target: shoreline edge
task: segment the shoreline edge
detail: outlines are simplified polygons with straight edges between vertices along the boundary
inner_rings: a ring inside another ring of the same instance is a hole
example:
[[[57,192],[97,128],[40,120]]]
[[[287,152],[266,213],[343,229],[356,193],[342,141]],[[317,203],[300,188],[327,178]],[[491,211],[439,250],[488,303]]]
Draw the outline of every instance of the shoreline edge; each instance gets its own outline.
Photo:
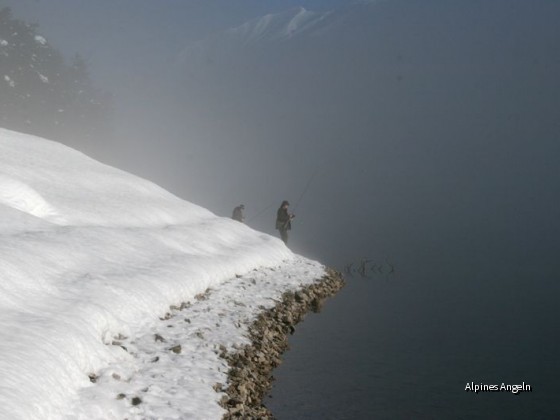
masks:
[[[220,356],[227,361],[230,367],[226,386],[215,384],[215,390],[227,393],[220,402],[221,406],[227,410],[222,420],[245,418],[274,419],[273,413],[263,404],[263,399],[272,386],[274,379],[272,373],[282,362],[282,354],[289,349],[288,336],[295,331],[295,325],[302,321],[308,312],[319,312],[325,300],[335,295],[345,285],[345,281],[341,273],[331,268],[326,268],[326,274],[315,282],[298,290],[285,292],[278,304],[272,308],[261,313],[249,328],[249,337],[252,343],[232,352],[222,351]]]

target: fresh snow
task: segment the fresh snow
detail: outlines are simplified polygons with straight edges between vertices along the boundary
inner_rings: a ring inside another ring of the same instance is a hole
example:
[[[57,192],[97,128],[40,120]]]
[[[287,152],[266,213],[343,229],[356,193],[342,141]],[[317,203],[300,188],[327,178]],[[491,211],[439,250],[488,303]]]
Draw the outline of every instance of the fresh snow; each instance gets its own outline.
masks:
[[[35,39],[36,42],[42,45],[46,45],[47,44],[47,40],[42,36],[38,35],[36,35],[34,39]]]
[[[246,48],[261,47],[268,48],[270,42],[276,43],[293,42],[307,36],[315,36],[322,33],[331,27],[337,15],[336,11],[317,12],[308,10],[302,7],[296,7],[277,13],[273,13],[251,19],[240,25],[187,44],[183,50],[177,55],[177,62],[180,67],[185,66],[191,67],[195,63],[206,65],[209,60],[214,62],[216,51],[219,51],[218,55],[236,55],[236,51]]]
[[[154,184],[98,162],[70,148],[48,140],[0,129],[0,419],[18,420],[47,419],[220,419],[225,411],[217,404],[224,395],[216,384],[226,384],[228,367],[218,353],[248,344],[247,328],[262,310],[273,307],[283,293],[314,282],[326,272],[321,264],[293,254],[280,240],[227,218],[218,217],[206,209],[178,198]]]
[[[4,75],[4,79],[10,86],[11,87],[15,87],[15,83],[8,75]]]
[[[42,74],[38,72],[39,77],[43,83],[49,83],[49,81],[48,77],[47,77]]]
[[[312,28],[329,16],[330,12],[324,13],[309,11],[301,7],[279,13],[266,15],[262,17],[251,20],[235,28],[230,29],[227,34],[242,38],[247,43],[257,42],[266,39],[276,39],[278,40],[291,38],[297,34],[303,32]]]

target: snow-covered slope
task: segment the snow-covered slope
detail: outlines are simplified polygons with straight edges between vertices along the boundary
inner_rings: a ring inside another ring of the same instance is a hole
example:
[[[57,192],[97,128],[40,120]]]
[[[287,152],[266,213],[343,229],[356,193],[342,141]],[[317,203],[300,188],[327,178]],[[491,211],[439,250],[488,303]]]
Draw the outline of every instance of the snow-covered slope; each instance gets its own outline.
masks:
[[[0,129],[0,419],[116,418],[145,418],[147,414],[182,417],[196,408],[201,418],[220,417],[219,394],[212,389],[216,374],[224,382],[227,371],[215,360],[216,356],[211,350],[220,345],[230,346],[243,337],[243,332],[214,330],[215,339],[206,354],[198,343],[199,371],[181,373],[199,381],[184,384],[180,390],[165,392],[165,380],[160,384],[152,405],[133,406],[129,399],[117,400],[112,388],[91,383],[89,375],[99,375],[109,366],[117,367],[127,363],[127,380],[119,382],[123,386],[133,383],[141,370],[138,343],[136,355],[113,343],[115,337],[151,337],[150,332],[172,305],[193,301],[196,295],[262,267],[310,265],[306,271],[309,282],[322,274],[322,266],[295,257],[278,239],[255,231],[243,224],[215,216],[207,210],[178,198],[152,183],[99,163],[72,149],[51,141]],[[207,316],[175,339],[188,336],[211,320]],[[173,365],[162,363],[156,367],[174,379]],[[258,289],[252,292],[252,302],[263,305],[258,297],[267,293]],[[294,284],[292,279],[280,287],[268,285],[266,290],[275,292]],[[177,399],[174,406],[169,396],[183,393],[192,398]],[[187,349],[192,340],[185,338],[183,354],[191,360]],[[212,369],[214,379],[206,381],[207,366]],[[201,383],[207,382],[206,393],[198,394]],[[223,305],[228,305],[227,294],[222,299]]]
[[[309,11],[301,7],[279,13],[266,15],[249,21],[239,26],[226,31],[225,36],[230,37],[234,37],[247,43],[264,41],[288,39],[296,36],[301,33],[310,31],[316,29],[323,24],[330,14],[330,11],[325,13]]]
[[[139,179],[119,170],[103,165],[61,144],[21,134],[12,133],[2,130],[0,148],[0,203],[58,225],[82,226],[87,225],[120,226],[161,226],[172,223],[185,223],[204,218],[212,217],[211,213],[200,207],[180,200],[156,185]]]
[[[198,41],[189,43],[177,56],[177,62],[179,66],[190,66],[208,63],[208,54],[217,56],[234,54],[235,56],[246,47],[260,47],[269,48],[273,45],[298,40],[307,37],[317,35],[328,29],[340,16],[332,12],[320,12],[310,11],[300,7],[266,15],[252,19],[242,24]]]

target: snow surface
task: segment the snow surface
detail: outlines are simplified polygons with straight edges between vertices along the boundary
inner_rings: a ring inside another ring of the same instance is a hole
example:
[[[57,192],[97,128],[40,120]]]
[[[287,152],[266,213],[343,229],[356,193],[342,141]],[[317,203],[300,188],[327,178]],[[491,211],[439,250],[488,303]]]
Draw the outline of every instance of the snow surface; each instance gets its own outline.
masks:
[[[208,43],[218,45],[226,50],[236,45],[256,45],[272,41],[285,41],[293,39],[302,34],[318,29],[325,22],[332,12],[319,12],[309,11],[302,7],[287,10],[279,13],[269,14],[248,21],[239,26],[231,28],[208,38],[190,43],[178,56],[178,61],[182,63],[190,63],[194,60],[205,60],[205,52]]]
[[[47,77],[42,74],[38,72],[37,72],[39,76],[39,77],[43,83],[49,83],[49,81],[48,77]]]
[[[42,45],[46,45],[47,44],[47,40],[42,36],[38,35],[36,35],[34,39],[35,39],[36,42]]]
[[[264,40],[278,40],[291,38],[297,34],[308,30],[314,27],[325,19],[331,12],[324,13],[309,11],[304,8],[301,7],[274,14],[269,14],[249,21],[235,28],[230,29],[227,33],[242,38],[247,42],[256,42]]]
[[[48,140],[0,129],[0,419],[148,419],[221,418],[224,412],[218,402],[224,394],[215,390],[216,383],[226,384],[228,367],[218,355],[223,348],[231,350],[248,343],[247,327],[263,309],[272,307],[284,292],[313,283],[325,273],[323,265],[293,254],[280,240],[178,198],[152,183],[95,161],[70,148]]]
[[[4,79],[10,86],[11,87],[15,87],[15,83],[8,75],[4,75]]]

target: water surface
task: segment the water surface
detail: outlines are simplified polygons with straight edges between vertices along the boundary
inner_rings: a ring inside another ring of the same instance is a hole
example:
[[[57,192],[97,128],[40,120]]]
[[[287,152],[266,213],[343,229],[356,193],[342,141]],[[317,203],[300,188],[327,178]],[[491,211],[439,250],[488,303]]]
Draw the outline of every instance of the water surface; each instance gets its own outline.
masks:
[[[396,264],[395,274],[373,274],[370,278],[348,277],[346,286],[335,298],[328,301],[320,314],[309,314],[290,339],[291,350],[285,354],[283,365],[275,372],[276,382],[266,404],[278,419],[521,418],[559,418],[560,410],[556,405],[557,379],[560,375],[558,330],[560,326],[558,268],[552,248],[502,242],[491,254],[489,246],[432,247],[427,250],[407,253]],[[514,394],[507,392],[465,392],[465,386],[469,382],[488,384],[530,384],[533,391]]]

